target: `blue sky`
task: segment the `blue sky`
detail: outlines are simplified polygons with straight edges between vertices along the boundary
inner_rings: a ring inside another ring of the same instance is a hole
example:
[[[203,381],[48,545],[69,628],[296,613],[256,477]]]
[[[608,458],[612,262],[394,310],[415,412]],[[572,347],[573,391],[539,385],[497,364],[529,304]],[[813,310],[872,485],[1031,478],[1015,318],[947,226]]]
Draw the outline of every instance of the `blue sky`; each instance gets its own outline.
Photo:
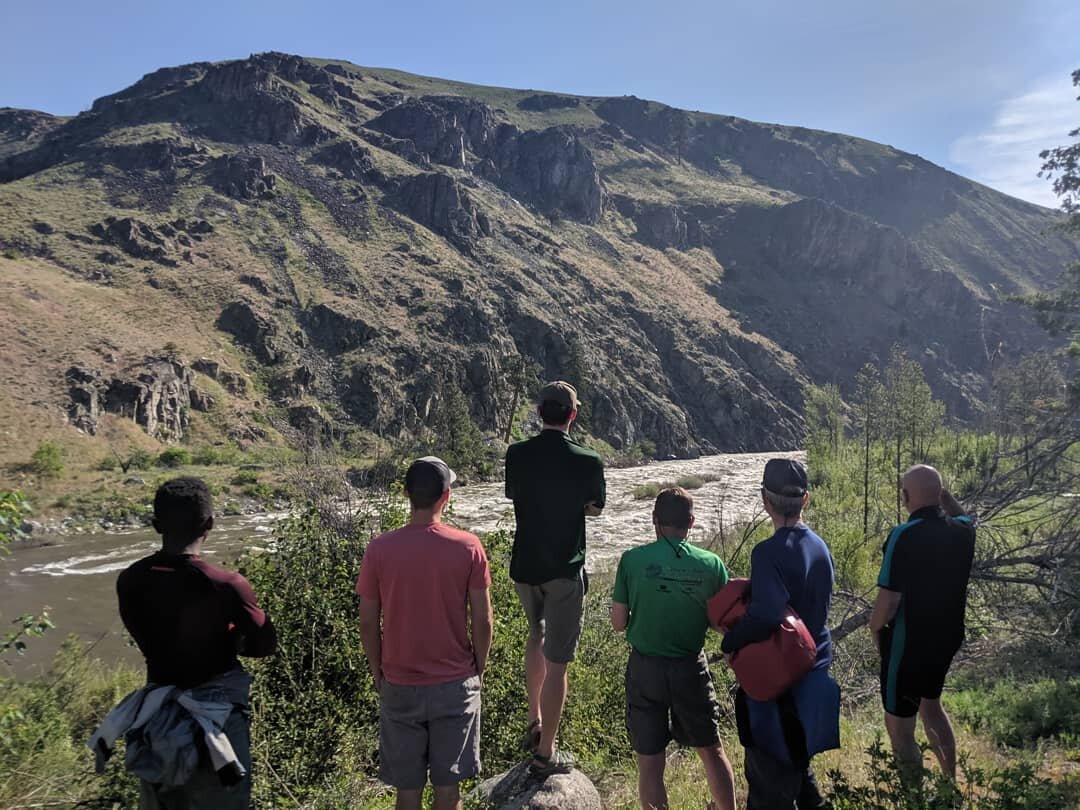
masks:
[[[723,0],[487,2],[483,0],[400,2],[197,0],[181,4],[125,0],[40,0],[36,3],[0,0],[0,106],[29,107],[67,115],[86,109],[94,98],[120,89],[160,66],[240,57],[267,49],[340,59],[479,83],[600,95],[632,94],[688,108],[856,134],[908,150],[1007,192],[1048,205],[1056,204],[1047,182],[1037,178],[1039,149],[1067,143],[1067,131],[1080,125],[1080,108],[1068,74],[1080,66],[1080,2],[1073,0]]]

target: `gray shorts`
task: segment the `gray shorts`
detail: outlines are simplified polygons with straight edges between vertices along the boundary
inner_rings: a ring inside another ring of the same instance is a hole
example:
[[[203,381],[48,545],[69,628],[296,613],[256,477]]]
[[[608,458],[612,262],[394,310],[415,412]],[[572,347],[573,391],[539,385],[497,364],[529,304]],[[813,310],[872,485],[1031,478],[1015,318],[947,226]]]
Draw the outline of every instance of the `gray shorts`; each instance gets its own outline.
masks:
[[[640,755],[654,755],[662,753],[672,738],[682,745],[697,748],[712,746],[720,742],[719,730],[720,708],[705,654],[681,658],[647,656],[633,648],[627,666],[625,680],[627,705],[626,722],[633,750]]]
[[[480,771],[480,729],[481,689],[478,675],[461,680],[429,686],[398,686],[383,680],[380,690],[380,780],[396,788],[406,790],[421,790],[429,779],[435,786],[449,786],[477,776]]]
[[[584,572],[580,572],[575,578],[558,579],[537,585],[515,583],[516,590],[533,633],[540,632],[543,636],[543,655],[549,661],[560,664],[573,662],[582,627],[585,586]]]

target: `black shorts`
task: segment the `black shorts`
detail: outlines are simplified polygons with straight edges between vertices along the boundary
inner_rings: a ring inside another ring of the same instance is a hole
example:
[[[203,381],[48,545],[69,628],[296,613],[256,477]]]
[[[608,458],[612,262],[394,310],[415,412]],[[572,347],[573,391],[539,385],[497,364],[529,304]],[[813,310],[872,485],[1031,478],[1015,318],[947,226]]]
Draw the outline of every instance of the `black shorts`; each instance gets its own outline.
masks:
[[[955,651],[945,653],[920,650],[912,645],[900,646],[894,644],[891,634],[887,633],[882,635],[882,650],[880,676],[881,701],[886,712],[898,717],[906,718],[916,716],[922,698],[939,700]]]
[[[662,754],[671,738],[683,745],[696,748],[714,745],[720,741],[719,728],[720,708],[704,651],[696,657],[674,658],[647,656],[632,649],[626,670],[627,726],[633,750],[640,755]]]

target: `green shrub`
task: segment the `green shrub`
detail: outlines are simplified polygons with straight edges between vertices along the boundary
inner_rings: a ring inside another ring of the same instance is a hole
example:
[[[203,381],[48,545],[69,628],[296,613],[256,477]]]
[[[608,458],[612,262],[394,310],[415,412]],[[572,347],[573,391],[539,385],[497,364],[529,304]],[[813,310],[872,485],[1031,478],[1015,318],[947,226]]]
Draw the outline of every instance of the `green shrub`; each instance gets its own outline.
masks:
[[[63,451],[59,444],[50,440],[42,440],[33,454],[31,461],[31,468],[35,474],[43,478],[55,479],[60,477],[64,469]]]
[[[1060,784],[1038,776],[1029,764],[1022,763],[997,769],[985,769],[974,767],[962,757],[959,766],[961,777],[958,784],[937,770],[931,772],[920,766],[910,775],[908,784],[902,783],[899,765],[879,739],[865,751],[870,755],[869,769],[870,784],[854,785],[845,773],[835,770],[828,772],[832,784],[827,794],[832,810],[892,810],[899,807],[908,810],[941,810],[961,807],[967,810],[1066,810],[1077,806],[1076,801],[1080,798],[1075,781],[1067,780]]]
[[[1016,747],[1029,747],[1044,738],[1070,740],[1080,735],[1080,677],[1063,680],[1042,680],[1026,683],[1004,680],[989,686],[983,685],[946,694],[947,707],[960,719],[977,730],[988,732],[996,743]]]
[[[273,500],[275,496],[275,491],[268,483],[254,483],[243,486],[242,493],[247,496],[265,503]]]
[[[235,465],[240,459],[241,455],[239,449],[232,445],[223,446],[204,446],[195,451],[191,457],[194,464],[207,466],[216,465]]]
[[[676,485],[684,489],[689,490],[699,489],[705,485],[706,481],[705,477],[698,475],[685,475],[676,479]]]
[[[0,490],[0,553],[3,553],[4,546],[11,541],[23,537],[22,525],[24,518],[31,513],[31,506],[20,490]]]
[[[250,555],[242,564],[265,610],[274,619],[280,645],[276,657],[255,662],[253,743],[288,781],[289,797],[276,779],[256,780],[256,806],[269,806],[337,794],[359,783],[370,786],[377,773],[378,699],[361,652],[354,586],[369,537],[399,525],[407,518],[398,499],[360,508],[361,519],[343,529],[311,510],[281,524],[271,551]],[[593,769],[631,762],[622,717],[624,710],[623,668],[629,648],[608,626],[608,589],[597,585],[588,594],[579,656],[571,668],[572,696],[564,714],[562,733],[572,751]],[[517,743],[526,719],[523,655],[528,628],[507,570],[512,542],[508,533],[496,532],[482,538],[491,564],[494,640],[485,677],[481,748],[487,773],[495,773],[520,761]],[[371,806],[354,800],[351,806]]]
[[[138,805],[138,782],[125,772],[122,746],[109,761],[104,778],[94,774],[94,757],[85,748],[86,739],[112,706],[143,682],[142,675],[127,665],[89,660],[83,644],[73,637],[63,644],[48,676],[26,681],[0,677],[0,773],[6,776],[0,783],[0,807],[12,807],[29,806],[64,807],[134,807]]]
[[[128,469],[141,470],[146,470],[151,468],[155,464],[156,458],[153,454],[145,450],[137,449],[128,457],[127,464]]]
[[[158,466],[169,468],[174,468],[192,464],[192,457],[191,452],[183,448],[175,447],[170,447],[160,453],[157,459]]]
[[[20,251],[14,248],[5,248],[2,254],[6,259],[13,260],[18,260],[22,258],[22,255]]]
[[[111,454],[108,454],[100,459],[95,466],[94,469],[98,471],[105,472],[115,471],[119,467],[119,463],[115,456]]]
[[[230,483],[235,486],[244,486],[258,483],[258,473],[250,470],[240,470],[231,478]]]

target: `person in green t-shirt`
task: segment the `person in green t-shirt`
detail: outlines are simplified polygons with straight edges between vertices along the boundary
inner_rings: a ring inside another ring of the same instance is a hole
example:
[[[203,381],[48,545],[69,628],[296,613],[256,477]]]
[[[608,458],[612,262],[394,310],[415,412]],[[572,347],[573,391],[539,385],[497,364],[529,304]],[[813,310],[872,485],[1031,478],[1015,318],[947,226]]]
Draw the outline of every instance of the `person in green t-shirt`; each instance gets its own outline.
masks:
[[[669,808],[664,778],[666,745],[672,739],[695,749],[704,766],[712,800],[717,810],[733,810],[735,803],[733,769],[725,754],[719,732],[720,709],[703,646],[709,625],[705,603],[728,582],[728,572],[719,557],[686,542],[694,520],[692,498],[683,488],[675,487],[660,491],[653,510],[656,541],[624,552],[619,562],[612,599],[611,622],[616,631],[625,631],[632,648],[626,671],[627,727],[639,768],[639,797],[643,808]]]

